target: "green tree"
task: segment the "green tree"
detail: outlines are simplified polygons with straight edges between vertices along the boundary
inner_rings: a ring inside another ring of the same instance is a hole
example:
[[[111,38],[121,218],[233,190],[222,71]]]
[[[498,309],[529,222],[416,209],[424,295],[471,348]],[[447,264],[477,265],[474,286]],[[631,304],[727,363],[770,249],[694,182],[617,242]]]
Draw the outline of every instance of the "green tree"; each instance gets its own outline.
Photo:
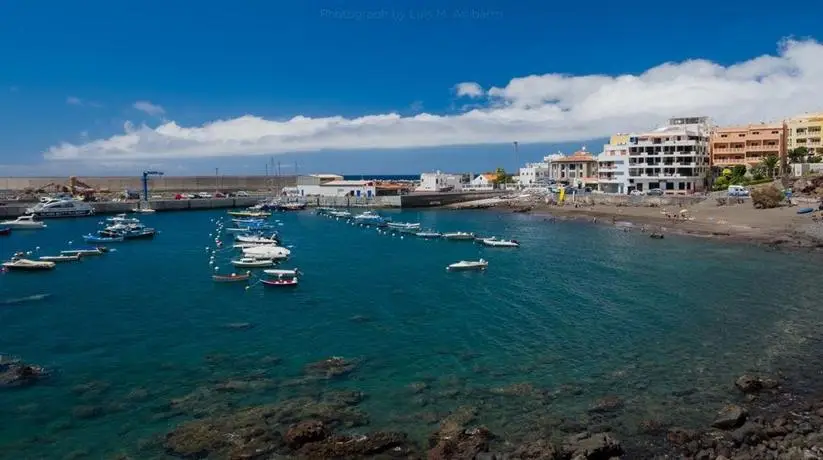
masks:
[[[807,148],[803,146],[790,150],[788,153],[789,160],[793,163],[799,163],[803,162],[805,158],[809,153]]]
[[[762,160],[762,164],[767,174],[770,178],[774,177],[776,168],[779,164],[779,159],[777,155],[769,155]]]
[[[746,165],[735,165],[732,169],[732,173],[729,178],[729,184],[741,184],[745,180],[745,176],[747,171]]]
[[[759,165],[753,167],[750,172],[752,177],[752,180],[758,181],[764,179],[766,175],[765,169],[763,165],[759,163]]]
[[[501,184],[506,182],[508,178],[508,176],[504,168],[500,167],[498,167],[495,172],[495,177],[493,181],[493,182],[497,184]]]

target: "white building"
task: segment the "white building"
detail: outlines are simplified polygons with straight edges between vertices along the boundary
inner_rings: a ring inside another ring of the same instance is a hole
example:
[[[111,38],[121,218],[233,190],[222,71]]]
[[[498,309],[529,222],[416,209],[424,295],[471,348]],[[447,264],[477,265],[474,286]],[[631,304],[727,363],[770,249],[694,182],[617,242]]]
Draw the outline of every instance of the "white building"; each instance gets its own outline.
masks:
[[[463,188],[467,190],[478,191],[484,191],[493,189],[496,178],[496,174],[492,173],[483,173],[485,174],[480,174],[473,178],[468,186]]]
[[[625,194],[630,192],[629,176],[629,171],[628,140],[630,135],[617,134],[611,137],[609,144],[604,145],[604,150],[601,154],[597,156],[598,166],[598,189],[604,193]]]
[[[553,176],[553,169],[551,165],[555,161],[565,158],[565,155],[561,153],[557,153],[555,154],[551,154],[544,157],[543,161],[547,166],[549,170],[546,177],[549,183],[557,180],[558,178]]]
[[[598,184],[597,169],[598,164],[597,159],[583,148],[569,156],[564,156],[554,159],[550,165],[550,176],[553,180],[570,185],[577,188],[590,187],[596,187]]]
[[[628,142],[629,152],[629,186],[640,191],[660,188],[665,194],[688,194],[701,191],[705,188],[706,175],[710,165],[709,147],[710,143],[710,122],[708,117],[691,117],[687,118],[673,118],[668,121],[668,125],[647,133],[629,136]]]
[[[297,179],[297,188],[301,197],[344,197],[348,196],[358,198],[370,198],[376,196],[376,185],[374,181],[360,180],[325,180],[321,177],[315,176],[299,176]]]
[[[523,167],[519,168],[518,186],[525,188],[539,186],[547,185],[549,181],[549,176],[550,168],[548,163],[544,162],[539,162],[537,163],[528,163]]]
[[[414,190],[418,192],[434,192],[457,191],[462,191],[462,175],[448,174],[442,173],[440,170],[433,173],[422,173],[420,177],[420,185]]]

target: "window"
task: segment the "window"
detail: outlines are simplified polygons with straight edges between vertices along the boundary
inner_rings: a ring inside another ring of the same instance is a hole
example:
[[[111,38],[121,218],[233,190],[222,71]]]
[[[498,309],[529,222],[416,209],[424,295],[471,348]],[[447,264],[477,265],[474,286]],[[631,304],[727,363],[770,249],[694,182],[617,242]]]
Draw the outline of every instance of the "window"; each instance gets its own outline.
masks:
[[[779,131],[772,131],[771,134],[779,134]]]
[[[738,137],[745,137],[745,134],[744,133],[740,133],[739,132]]]
[[[721,137],[722,138],[726,138],[727,136],[727,134],[721,134],[720,138]]]
[[[761,133],[758,131],[754,131],[753,130],[752,135],[758,135]]]

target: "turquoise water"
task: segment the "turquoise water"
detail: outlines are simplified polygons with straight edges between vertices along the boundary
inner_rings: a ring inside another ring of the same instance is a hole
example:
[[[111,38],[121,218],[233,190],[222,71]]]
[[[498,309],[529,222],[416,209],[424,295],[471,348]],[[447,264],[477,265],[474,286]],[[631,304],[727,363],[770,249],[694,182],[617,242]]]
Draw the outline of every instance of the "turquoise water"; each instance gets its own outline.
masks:
[[[633,436],[640,420],[653,419],[680,425],[703,426],[715,408],[737,397],[730,384],[742,371],[792,369],[817,350],[823,314],[811,288],[819,279],[819,262],[811,256],[773,252],[750,246],[675,237],[660,240],[606,226],[546,221],[538,216],[484,212],[392,212],[394,220],[423,222],[424,228],[517,238],[523,245],[518,250],[483,248],[471,243],[398,238],[306,212],[276,215],[285,244],[293,246],[293,258],[283,266],[300,268],[305,274],[299,287],[289,290],[211,282],[206,247],[213,246],[214,219],[225,217],[224,211],[157,214],[142,219],[162,232],[155,240],[118,243],[116,252],[57,267],[49,273],[8,273],[0,277],[0,335],[0,351],[55,370],[49,381],[24,389],[0,389],[0,458],[102,458],[124,452],[143,458],[164,458],[158,442],[166,432],[191,417],[338,388],[362,390],[368,397],[360,406],[370,417],[369,430],[399,429],[422,441],[447,411],[466,405],[477,407],[477,421],[512,443],[531,432],[556,427],[561,420],[591,424],[601,421],[587,412],[602,397],[616,395],[625,403],[608,423],[621,437]],[[39,255],[55,254],[98,226],[98,218],[51,221],[47,230],[16,233],[0,240],[0,256],[40,246]],[[301,381],[303,365],[331,356],[359,359],[359,367],[346,378],[313,383]],[[482,257],[491,262],[487,273],[447,273],[443,267],[455,261]],[[252,382],[262,377],[268,384],[215,395],[212,388],[228,381]],[[180,414],[168,412],[171,399],[187,396],[195,407]],[[215,256],[221,271],[229,271],[229,251]],[[51,294],[46,299],[7,303],[39,294]],[[228,328],[228,323],[251,323],[252,329]]]

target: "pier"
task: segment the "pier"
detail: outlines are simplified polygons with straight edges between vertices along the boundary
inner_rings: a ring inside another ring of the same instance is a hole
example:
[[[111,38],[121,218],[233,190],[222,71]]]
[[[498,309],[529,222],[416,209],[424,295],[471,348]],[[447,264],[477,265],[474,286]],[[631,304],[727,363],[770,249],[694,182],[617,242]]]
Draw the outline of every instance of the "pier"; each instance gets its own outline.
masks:
[[[151,200],[148,207],[159,212],[172,211],[195,210],[248,207],[256,204],[260,201],[261,197],[235,197],[233,198],[166,200]],[[138,201],[104,201],[90,203],[94,209],[96,214],[116,214],[129,212],[138,206]],[[8,202],[0,202],[0,218],[13,218],[25,214],[27,208],[35,206],[37,202],[20,202],[10,201]]]

